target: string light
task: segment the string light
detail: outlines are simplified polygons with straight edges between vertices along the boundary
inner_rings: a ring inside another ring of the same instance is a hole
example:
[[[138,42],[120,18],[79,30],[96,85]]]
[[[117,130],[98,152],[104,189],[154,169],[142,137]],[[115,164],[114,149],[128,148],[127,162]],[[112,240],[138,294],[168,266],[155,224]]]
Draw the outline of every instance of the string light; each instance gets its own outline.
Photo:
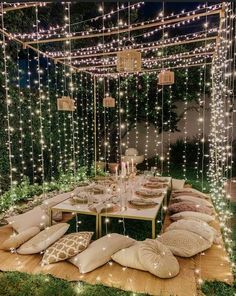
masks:
[[[138,121],[138,114],[139,106],[138,101],[139,103],[138,95],[139,91],[138,93],[139,83],[139,77],[137,74],[135,77],[135,115],[134,122],[135,138],[135,147],[137,150],[139,141]]]
[[[145,106],[145,112],[146,116],[145,123],[146,130],[145,137],[145,143],[144,156],[146,168],[148,169],[148,156],[149,138],[149,128],[150,130],[149,121],[149,87],[150,89],[149,80],[150,79],[149,75],[147,75],[146,80],[145,101],[146,99]]]
[[[62,135],[61,120],[60,111],[56,110],[56,127],[57,133],[57,150],[59,154],[59,168],[58,166],[59,171],[63,170],[63,163],[62,146]],[[54,72],[55,78],[55,96],[57,100],[59,97],[59,91],[58,86],[59,88],[59,73],[58,66],[59,65],[55,64],[55,74]]]
[[[28,48],[27,51],[27,88],[29,92],[28,99],[28,100],[29,119],[28,120],[29,124],[30,142],[30,160],[32,164],[32,177],[33,183],[35,182],[37,178],[36,176],[37,172],[35,171],[36,167],[34,159],[34,147],[35,143],[33,127],[33,122],[34,114],[32,106],[32,100],[31,83],[31,79],[32,75],[31,71],[30,64],[32,61],[30,58],[30,53]]]
[[[26,167],[24,159],[23,138],[24,140],[23,127],[23,121],[22,110],[23,98],[23,94],[21,90],[21,84],[20,86],[21,80],[20,74],[21,74],[19,57],[20,49],[18,45],[16,50],[17,54],[16,53],[17,63],[17,84],[19,101],[17,108],[19,115],[19,155],[21,164],[20,181],[22,181],[25,173]]]
[[[13,128],[11,127],[11,123],[10,119],[11,117],[10,106],[12,102],[11,95],[10,97],[9,90],[9,85],[8,68],[7,61],[8,57],[6,51],[7,44],[5,35],[3,33],[2,47],[3,51],[4,71],[3,70],[4,78],[4,83],[5,97],[7,116],[6,114],[7,126],[7,130],[6,128],[7,136],[7,142],[6,144],[8,152],[9,170],[9,174],[10,186],[12,187],[15,182],[13,180],[13,172],[15,171],[13,165],[14,156],[12,153],[12,136]],[[3,3],[1,3],[1,16],[2,28],[4,28],[4,18],[3,7]],[[14,204],[14,196],[15,195],[11,196],[12,201],[11,199],[12,204]]]
[[[187,152],[187,119],[188,101],[188,68],[186,68],[185,73],[185,94],[183,99],[184,103],[184,112],[183,117],[184,123],[183,134],[184,132],[184,137],[183,158],[183,166],[182,164],[183,170],[183,177],[186,181],[187,180],[186,175],[186,166],[187,158],[186,160]]]
[[[170,175],[170,161],[171,145],[171,135],[172,129],[171,125],[172,119],[172,113],[171,109],[172,105],[172,101],[173,95],[172,91],[172,87],[170,84],[169,88],[169,92],[168,107],[169,112],[168,127],[168,143],[167,160],[167,172],[169,177]]]
[[[40,143],[40,147],[39,162],[38,171],[41,177],[41,181],[43,186],[43,193],[45,190],[45,183],[44,185],[45,179],[44,156],[45,142],[43,130],[43,124],[44,118],[42,114],[42,108],[44,97],[43,91],[41,87],[41,74],[43,74],[43,71],[40,66],[40,56],[39,51],[37,53],[36,59],[37,65],[37,80],[35,80],[35,84],[37,85],[38,89],[39,100],[38,103],[38,109],[39,125]],[[38,13],[38,7],[36,7],[35,10],[35,17],[36,25],[35,23],[36,31],[36,32],[38,36],[39,27],[38,29],[39,24]],[[37,42],[37,49],[38,51],[39,49],[39,45]]]

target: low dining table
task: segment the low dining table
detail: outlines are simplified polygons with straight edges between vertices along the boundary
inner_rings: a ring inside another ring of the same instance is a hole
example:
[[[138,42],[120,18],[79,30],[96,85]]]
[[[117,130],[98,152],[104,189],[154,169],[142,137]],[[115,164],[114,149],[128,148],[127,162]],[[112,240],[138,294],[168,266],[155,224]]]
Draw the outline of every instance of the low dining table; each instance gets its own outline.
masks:
[[[165,188],[158,189],[159,193],[157,197],[150,198],[155,201],[156,204],[151,206],[136,206],[132,205],[128,200],[127,204],[124,208],[118,204],[111,210],[106,210],[99,213],[92,210],[88,203],[73,203],[72,197],[52,207],[50,211],[50,222],[52,225],[52,220],[53,212],[60,211],[66,213],[73,213],[76,218],[76,231],[78,231],[78,215],[89,215],[95,217],[96,221],[96,227],[95,232],[97,238],[102,236],[102,232],[103,220],[108,218],[129,219],[147,221],[151,221],[152,233],[152,238],[156,238],[156,227],[158,214],[163,220],[163,215],[167,201],[168,194],[171,189],[171,177],[159,177],[167,180]],[[135,198],[140,197],[135,193],[133,197]],[[134,184],[135,187],[135,181]]]

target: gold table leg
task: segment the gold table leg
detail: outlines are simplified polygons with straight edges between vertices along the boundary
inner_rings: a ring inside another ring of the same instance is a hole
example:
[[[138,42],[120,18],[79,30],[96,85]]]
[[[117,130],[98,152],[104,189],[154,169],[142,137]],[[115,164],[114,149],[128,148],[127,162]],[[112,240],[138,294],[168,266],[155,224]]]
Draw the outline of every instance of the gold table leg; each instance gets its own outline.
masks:
[[[156,237],[156,221],[154,218],[152,221],[152,239],[155,239]]]
[[[99,221],[100,223],[99,219],[100,219],[98,214],[97,216],[96,214],[96,239],[100,238],[99,237],[99,226],[100,224]]]
[[[98,221],[99,226],[99,230],[98,237],[101,237],[102,235],[102,216],[100,215],[98,215],[99,219],[99,223]]]

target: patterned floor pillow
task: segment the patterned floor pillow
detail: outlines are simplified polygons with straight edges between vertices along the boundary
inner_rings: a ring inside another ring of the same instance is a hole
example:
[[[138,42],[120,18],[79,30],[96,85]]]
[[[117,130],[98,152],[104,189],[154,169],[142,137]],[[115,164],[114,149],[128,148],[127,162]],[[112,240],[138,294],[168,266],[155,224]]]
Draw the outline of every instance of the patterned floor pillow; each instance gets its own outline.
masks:
[[[49,264],[65,260],[74,256],[86,249],[90,242],[93,234],[93,232],[79,232],[77,233],[72,233],[64,236],[48,248],[45,252],[42,261],[42,263],[46,265]]]

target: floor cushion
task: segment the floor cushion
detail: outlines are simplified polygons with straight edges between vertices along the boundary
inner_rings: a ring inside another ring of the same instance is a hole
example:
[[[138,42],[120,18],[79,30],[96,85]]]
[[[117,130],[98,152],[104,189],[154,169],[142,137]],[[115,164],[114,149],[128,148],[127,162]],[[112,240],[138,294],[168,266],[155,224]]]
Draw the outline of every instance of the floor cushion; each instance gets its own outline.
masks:
[[[205,206],[198,205],[194,203],[189,201],[190,202],[185,201],[183,202],[175,203],[170,205],[168,208],[168,212],[170,215],[181,212],[188,211],[199,212],[204,213],[210,215],[213,213],[212,209],[209,208]]]
[[[171,278],[175,276],[179,273],[179,264],[177,260],[173,255],[171,251],[164,245],[158,241],[156,240],[147,239],[147,240],[143,242],[140,246],[138,251],[139,253],[139,259],[144,268],[151,273],[158,277],[163,278]]]
[[[127,267],[141,270],[145,270],[145,269],[140,262],[138,252],[140,244],[142,244],[142,242],[138,242],[131,246],[131,247],[120,250],[114,254],[112,255],[112,259],[116,262],[123,266]]]
[[[211,198],[206,194],[205,194],[202,192],[193,188],[185,188],[178,190],[174,190],[172,193],[172,194],[174,197],[180,195],[187,194],[192,196],[196,196],[200,198],[209,199]]]
[[[191,211],[183,211],[185,212],[180,212],[175,214],[170,217],[172,219],[170,220],[176,221],[182,219],[194,219],[201,220],[207,222],[211,222],[215,220],[214,216],[213,216],[203,213]]]
[[[105,236],[95,241],[88,246],[88,248],[81,253],[70,259],[69,260],[70,262],[78,267],[81,273],[86,273],[91,271],[103,265],[108,262],[111,258],[111,256],[119,250],[129,247],[135,243],[135,240],[119,234],[113,233]]]
[[[40,228],[38,227],[31,227],[27,229],[19,233],[20,234],[15,234],[15,233],[12,235],[2,243],[1,248],[1,249],[6,250],[16,249],[17,248],[30,239],[40,232]]]
[[[177,190],[182,189],[184,188],[185,180],[183,179],[176,179],[172,178],[172,190]]]
[[[207,224],[207,223],[203,221],[187,220],[182,219],[171,224],[165,230],[165,232],[173,230],[186,230],[194,233],[209,241],[211,243],[213,242],[215,237],[215,233],[212,228],[212,227]]]
[[[38,206],[33,209],[25,213],[18,215],[10,217],[6,219],[8,222],[13,228],[15,230],[19,233],[31,227],[38,227],[42,229],[49,225],[49,217],[43,208],[39,206]]]
[[[157,240],[169,248],[174,255],[182,257],[191,257],[211,247],[212,243],[192,232],[184,230],[172,230],[164,233],[157,238]]]
[[[69,227],[69,224],[65,223],[60,223],[58,224],[57,224],[47,228],[39,233],[31,239],[25,243],[18,249],[17,248],[17,253],[22,254],[32,254],[39,253],[45,250],[56,241],[62,237],[65,234]]]
[[[45,252],[42,261],[44,265],[49,264],[65,260],[74,256],[86,249],[90,242],[93,234],[93,232],[79,232],[77,233],[73,233],[66,235],[61,238],[48,248]]]
[[[174,198],[172,198],[171,202],[173,203],[186,201],[189,202],[187,201],[194,202],[196,204],[203,206],[210,207],[208,208],[213,208],[213,204],[207,200],[205,199],[200,198],[195,196],[184,195],[180,195]]]
[[[48,216],[49,214],[50,216],[50,209],[60,203],[66,200],[72,196],[72,192],[68,192],[60,194],[59,194],[53,197],[43,201],[42,207],[44,208]],[[53,211],[52,215],[52,219],[56,221],[60,221],[62,218],[62,212],[60,211]]]

